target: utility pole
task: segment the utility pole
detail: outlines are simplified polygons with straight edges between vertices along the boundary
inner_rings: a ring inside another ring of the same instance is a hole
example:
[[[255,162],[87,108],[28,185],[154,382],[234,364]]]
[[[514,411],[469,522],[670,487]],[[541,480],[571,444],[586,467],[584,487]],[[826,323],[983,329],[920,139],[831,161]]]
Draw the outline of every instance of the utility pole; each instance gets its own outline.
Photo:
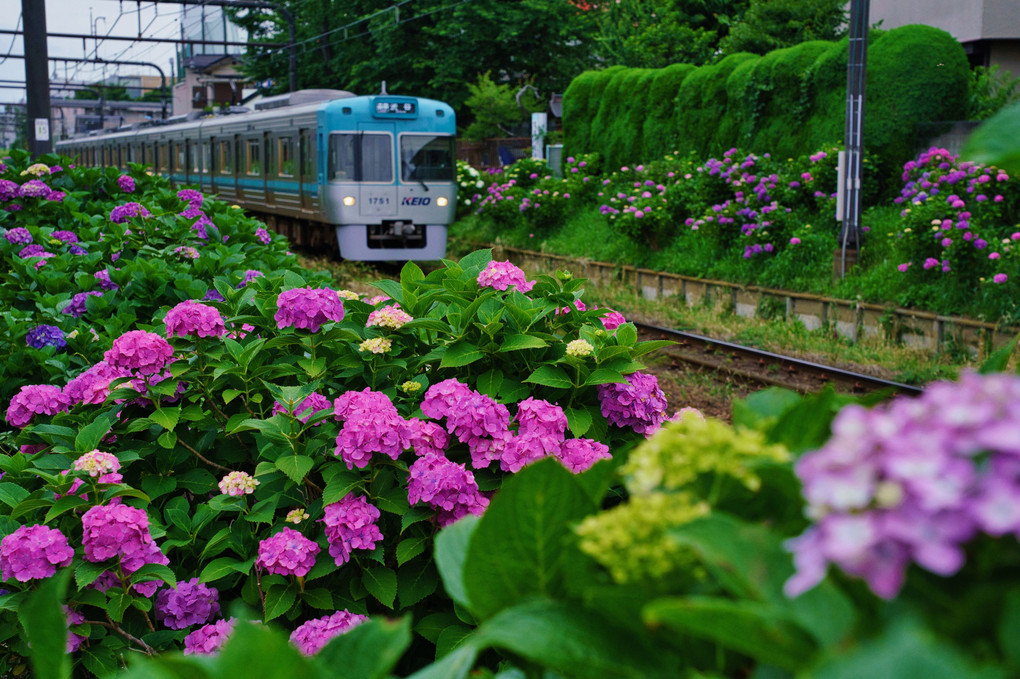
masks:
[[[47,32],[44,0],[22,0],[23,32],[25,46],[31,45],[33,54],[32,59],[25,59],[26,105],[29,147],[32,158],[52,151],[52,143],[50,129],[50,110]]]
[[[864,115],[867,49],[870,6],[869,0],[850,0],[850,24],[845,134],[845,172],[840,173],[845,179],[838,188],[841,195],[842,223],[840,239],[841,249],[838,269],[840,277],[845,277],[847,270],[856,263],[862,238],[861,217],[861,199]]]

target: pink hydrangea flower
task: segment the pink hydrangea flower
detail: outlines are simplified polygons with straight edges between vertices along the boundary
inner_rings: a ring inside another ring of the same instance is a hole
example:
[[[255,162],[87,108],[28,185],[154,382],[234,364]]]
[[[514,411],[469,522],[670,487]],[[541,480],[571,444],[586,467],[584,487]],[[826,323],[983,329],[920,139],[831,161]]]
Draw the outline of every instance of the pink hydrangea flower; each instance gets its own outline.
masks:
[[[349,561],[351,553],[354,549],[374,550],[376,543],[384,538],[376,523],[381,515],[379,509],[369,503],[367,498],[350,493],[341,500],[324,507],[325,516],[323,520],[330,553],[334,558],[336,565],[340,566]]]
[[[178,304],[168,311],[165,318],[167,337],[178,336],[182,337],[193,335],[200,337],[219,337],[226,334],[225,324],[219,311],[212,307],[193,300],[188,300]]]
[[[148,517],[146,511],[123,504],[116,505],[96,505],[82,515],[83,534],[82,543],[86,560],[96,563],[119,557],[121,566],[127,571],[132,572],[147,563],[166,563],[165,558],[159,559],[160,554],[149,532]]]
[[[398,329],[407,323],[413,320],[412,316],[399,308],[399,305],[387,305],[370,313],[366,323],[366,327],[372,327],[376,326],[394,330]]]
[[[132,376],[129,369],[112,366],[105,361],[101,361],[69,381],[63,390],[71,405],[82,403],[94,405],[103,403],[108,395],[110,385],[115,379]]]
[[[237,497],[244,495],[252,494],[260,482],[245,471],[232,471],[227,474],[219,481],[218,486],[222,494]]]
[[[627,321],[621,313],[610,309],[606,314],[603,315],[601,319],[606,330],[612,331],[616,329]]]
[[[110,453],[97,450],[93,450],[88,453],[84,454],[74,461],[74,469],[78,471],[85,471],[92,477],[96,477],[115,472],[119,470],[121,466],[119,459],[114,455]]]
[[[24,385],[9,403],[6,413],[6,419],[11,426],[19,428],[23,427],[29,423],[35,415],[51,415],[69,410],[70,400],[59,387],[48,385]]]
[[[133,330],[125,333],[113,341],[112,348],[106,351],[104,357],[107,363],[115,367],[127,368],[142,375],[151,375],[162,371],[173,357],[173,349],[165,339],[156,334],[140,330]]]
[[[217,652],[226,643],[236,624],[236,617],[217,621],[206,625],[188,634],[184,640],[184,655],[196,654],[201,655],[211,655]]]
[[[0,541],[0,571],[4,580],[14,578],[20,582],[26,582],[33,579],[44,579],[54,575],[58,567],[70,566],[75,552],[70,546],[66,537],[58,530],[42,525],[20,527]]]
[[[447,448],[449,441],[449,437],[446,431],[439,423],[427,421],[411,417],[406,423],[408,440],[416,455],[421,456],[429,454],[442,454]]]
[[[66,653],[72,653],[77,651],[81,644],[88,637],[68,631],[66,646]],[[68,627],[85,623],[86,618],[83,614],[64,605],[63,608],[67,621]]]
[[[260,542],[255,566],[266,569],[271,574],[305,576],[315,564],[315,558],[321,549],[315,542],[304,537],[300,532],[285,526],[280,532]]]
[[[454,463],[441,455],[429,453],[419,458],[409,469],[408,500],[411,505],[421,502],[425,502],[439,510],[438,522],[441,527],[452,523],[467,514],[481,515],[490,501],[480,493],[473,474],[462,464]]]
[[[155,601],[155,617],[169,629],[180,630],[196,624],[203,624],[220,611],[218,590],[200,583],[197,577],[178,583],[176,587],[160,590]]]
[[[274,315],[279,329],[293,327],[307,329],[314,333],[318,331],[322,324],[332,321],[340,322],[345,315],[341,300],[334,290],[326,288],[307,288],[297,288],[280,293],[277,299],[278,312]]]
[[[612,458],[607,445],[594,440],[583,438],[565,440],[560,446],[556,456],[567,469],[576,474],[586,471],[598,461]]]
[[[369,617],[358,614],[353,614],[346,610],[340,610],[330,615],[307,621],[295,629],[290,636],[291,643],[307,656],[313,656],[332,639],[367,621]]]
[[[513,284],[520,293],[527,293],[533,288],[535,281],[527,281],[524,271],[507,261],[500,262],[491,261],[477,277],[479,287],[490,287],[498,290],[505,291]]]

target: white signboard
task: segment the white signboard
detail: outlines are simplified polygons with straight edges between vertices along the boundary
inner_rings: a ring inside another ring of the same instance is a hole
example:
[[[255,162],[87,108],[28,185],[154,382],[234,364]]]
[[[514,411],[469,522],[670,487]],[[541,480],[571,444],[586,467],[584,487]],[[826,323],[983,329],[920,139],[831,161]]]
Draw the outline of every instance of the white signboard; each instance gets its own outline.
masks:
[[[546,135],[548,122],[546,113],[531,113],[532,159],[543,159],[544,155],[544,139]]]
[[[35,121],[35,141],[50,141],[50,121],[46,118],[37,118]]]

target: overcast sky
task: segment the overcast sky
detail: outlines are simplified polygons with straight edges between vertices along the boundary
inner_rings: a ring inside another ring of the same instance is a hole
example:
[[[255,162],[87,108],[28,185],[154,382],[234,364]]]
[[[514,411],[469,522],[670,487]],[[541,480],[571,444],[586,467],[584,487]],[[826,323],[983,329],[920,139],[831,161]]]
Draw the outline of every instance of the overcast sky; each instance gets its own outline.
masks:
[[[45,0],[47,29],[49,33],[93,34],[117,36],[174,38],[180,36],[181,5],[130,0]],[[86,40],[84,47],[81,39],[52,38],[48,40],[49,57],[96,58],[154,62],[170,77],[170,59],[176,60],[176,44],[170,43],[133,42],[117,40]],[[0,95],[0,103],[21,102],[25,100],[24,79],[24,60],[5,58],[8,54],[25,54],[21,36],[0,34]],[[73,82],[96,82],[104,77],[104,65],[50,62],[49,69],[51,79],[63,82],[66,76]],[[20,20],[21,0],[0,0],[0,29],[24,30]],[[150,67],[134,66],[115,67],[106,65],[106,77],[117,75],[159,75]],[[196,10],[192,9],[187,21],[191,22]]]

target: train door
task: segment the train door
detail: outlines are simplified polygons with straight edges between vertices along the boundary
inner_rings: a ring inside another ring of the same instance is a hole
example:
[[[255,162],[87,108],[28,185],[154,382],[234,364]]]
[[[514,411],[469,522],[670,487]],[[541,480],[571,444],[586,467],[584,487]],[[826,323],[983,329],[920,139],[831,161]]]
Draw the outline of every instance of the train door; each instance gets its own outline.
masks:
[[[318,189],[319,185],[318,166],[315,139],[315,130],[302,127],[299,131],[299,151],[301,211],[318,214],[320,209],[321,201]],[[322,148],[322,142],[321,135],[318,148]]]

